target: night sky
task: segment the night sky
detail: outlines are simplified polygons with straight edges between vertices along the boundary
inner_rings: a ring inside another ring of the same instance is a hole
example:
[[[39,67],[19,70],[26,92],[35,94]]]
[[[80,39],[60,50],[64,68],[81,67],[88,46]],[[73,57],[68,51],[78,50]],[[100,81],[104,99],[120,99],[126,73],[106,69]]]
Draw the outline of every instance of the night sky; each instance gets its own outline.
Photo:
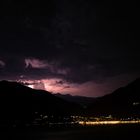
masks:
[[[127,3],[119,0],[115,2],[110,0],[102,2],[91,0],[49,0],[44,3],[29,0],[22,2],[15,3],[13,0],[5,0],[1,5],[0,10],[1,15],[0,18],[0,80],[13,80],[25,82],[30,87],[45,89],[54,93],[58,93],[87,96],[100,96],[107,94],[120,87],[134,80],[140,76],[140,62],[139,39],[139,8],[135,0]]]

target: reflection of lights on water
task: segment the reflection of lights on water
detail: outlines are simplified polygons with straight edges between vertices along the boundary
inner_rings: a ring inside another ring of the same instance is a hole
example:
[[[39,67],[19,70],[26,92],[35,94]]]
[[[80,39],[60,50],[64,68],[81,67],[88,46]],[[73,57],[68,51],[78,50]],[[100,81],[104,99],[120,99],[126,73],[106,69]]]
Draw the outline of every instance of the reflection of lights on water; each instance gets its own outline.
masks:
[[[140,123],[140,120],[135,121],[131,120],[133,121],[86,121],[88,122],[83,121],[79,121],[79,124],[82,125],[95,125],[108,124],[135,124]]]

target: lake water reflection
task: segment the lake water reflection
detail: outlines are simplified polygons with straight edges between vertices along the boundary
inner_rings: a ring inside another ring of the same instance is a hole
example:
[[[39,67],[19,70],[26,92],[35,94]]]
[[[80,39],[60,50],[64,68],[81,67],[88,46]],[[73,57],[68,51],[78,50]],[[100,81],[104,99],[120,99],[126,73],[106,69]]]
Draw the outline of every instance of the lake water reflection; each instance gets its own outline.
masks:
[[[2,133],[0,134],[2,134],[0,139],[2,140],[6,139],[11,140],[11,139],[18,140],[93,140],[104,139],[115,140],[136,139],[140,139],[139,131],[140,129],[140,125],[138,124],[131,124],[127,125],[127,124],[125,125],[108,125],[94,126],[86,127],[68,128],[58,129],[58,128],[54,130],[39,129],[33,130],[32,129],[28,130],[13,130],[9,132],[4,131],[6,132],[1,131]]]

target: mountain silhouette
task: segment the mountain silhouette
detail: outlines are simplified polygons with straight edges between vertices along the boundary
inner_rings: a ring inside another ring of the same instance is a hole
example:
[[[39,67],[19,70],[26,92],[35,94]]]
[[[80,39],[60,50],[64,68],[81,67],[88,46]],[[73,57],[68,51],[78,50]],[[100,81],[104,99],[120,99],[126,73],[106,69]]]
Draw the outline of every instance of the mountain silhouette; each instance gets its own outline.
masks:
[[[76,114],[79,112],[80,108],[80,106],[74,103],[69,102],[57,97],[53,95],[49,92],[41,90],[38,90],[32,89],[23,85],[23,84],[15,82],[4,81],[0,81],[0,123],[2,122],[22,121],[22,122],[27,121],[31,121],[35,118],[35,114],[41,115],[56,116],[66,116]]]
[[[36,117],[43,116],[49,116],[53,117],[52,121],[59,121],[55,119],[58,118],[64,118],[73,115],[99,116],[110,115],[114,116],[115,117],[140,117],[140,78],[134,81],[126,86],[120,88],[116,90],[112,93],[98,98],[91,98],[78,96],[64,95],[58,94],[54,95],[47,91],[39,90],[32,89],[26,86],[25,86],[21,83],[5,81],[0,81],[0,125],[5,124],[12,124],[16,122],[19,122],[24,124],[34,122],[32,121],[36,119]],[[86,104],[86,108],[82,107]]]
[[[62,94],[58,93],[56,94],[55,95],[55,96],[63,99],[67,101],[75,103],[80,105],[84,107],[86,107],[92,103],[97,99],[93,97],[79,96],[73,96],[69,94]]]
[[[102,97],[97,98],[95,102],[89,106],[88,107],[88,115],[99,115],[97,116],[106,115],[114,115],[116,117],[135,117],[139,117],[140,115],[140,78],[137,79],[131,83],[124,87],[122,87],[116,90],[112,93],[104,96]]]

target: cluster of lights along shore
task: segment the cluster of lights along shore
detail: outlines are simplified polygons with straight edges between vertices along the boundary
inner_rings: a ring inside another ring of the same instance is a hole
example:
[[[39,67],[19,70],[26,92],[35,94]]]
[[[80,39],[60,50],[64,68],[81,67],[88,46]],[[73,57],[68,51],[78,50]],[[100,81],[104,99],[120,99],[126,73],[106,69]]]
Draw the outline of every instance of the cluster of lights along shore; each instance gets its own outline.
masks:
[[[105,124],[103,125],[108,124],[131,124],[140,123],[140,119],[138,118],[132,118],[134,117],[127,118],[123,119],[125,118],[117,119],[112,117],[112,115],[108,115],[110,116],[93,117],[88,117],[76,116],[72,116],[76,119],[77,117],[77,122],[81,125],[100,125]]]
[[[138,118],[131,117],[125,118],[116,119],[118,118],[113,118],[112,115],[106,116],[94,117],[78,116],[71,116],[63,117],[62,116],[61,121],[53,122],[55,121],[51,121],[47,118],[51,118],[51,120],[55,119],[55,116],[51,115],[53,116],[49,116],[45,115],[47,116],[40,115],[40,117],[35,119],[34,123],[32,124],[39,125],[39,122],[43,120],[44,124],[55,125],[72,124],[70,125],[77,124],[82,126],[91,125],[109,125],[126,124],[140,124],[140,118],[136,117]]]

